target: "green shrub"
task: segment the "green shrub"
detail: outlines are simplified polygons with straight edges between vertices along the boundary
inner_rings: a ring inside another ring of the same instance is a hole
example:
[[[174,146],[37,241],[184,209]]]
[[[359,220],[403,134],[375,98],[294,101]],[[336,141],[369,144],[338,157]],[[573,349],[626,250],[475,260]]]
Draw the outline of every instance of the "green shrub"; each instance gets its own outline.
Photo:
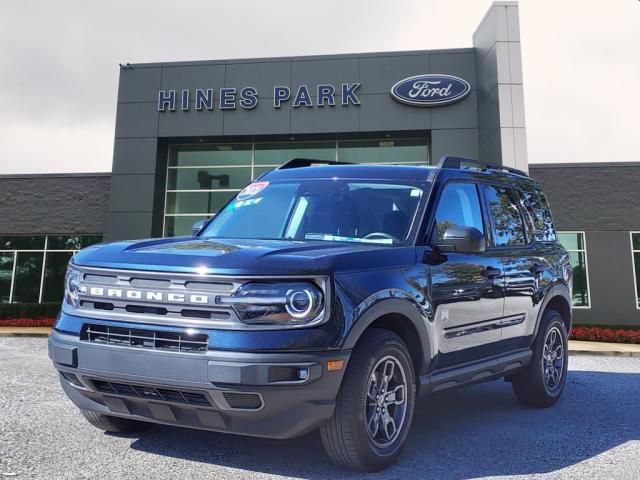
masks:
[[[61,309],[61,304],[57,302],[52,302],[48,303],[22,303],[0,304],[0,322],[7,319],[24,318],[36,319],[39,318],[55,318]]]

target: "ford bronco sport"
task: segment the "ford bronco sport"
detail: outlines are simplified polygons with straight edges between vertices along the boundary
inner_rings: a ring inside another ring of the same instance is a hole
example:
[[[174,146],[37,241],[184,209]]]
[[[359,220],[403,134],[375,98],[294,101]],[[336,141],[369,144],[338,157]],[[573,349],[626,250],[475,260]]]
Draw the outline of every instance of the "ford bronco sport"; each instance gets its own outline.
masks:
[[[109,432],[136,432],[157,423],[271,438],[290,438],[318,429],[328,456],[339,465],[371,472],[395,462],[407,437],[419,396],[503,377],[512,384],[518,402],[533,407],[551,407],[562,393],[567,373],[567,333],[571,324],[570,293],[572,271],[567,253],[557,241],[549,208],[540,187],[523,172],[455,157],[444,157],[438,167],[344,165],[297,158],[258,179],[233,198],[215,217],[194,226],[193,236],[109,243],[82,249],[69,263],[63,307],[49,341],[49,351],[67,395],[92,425]]]

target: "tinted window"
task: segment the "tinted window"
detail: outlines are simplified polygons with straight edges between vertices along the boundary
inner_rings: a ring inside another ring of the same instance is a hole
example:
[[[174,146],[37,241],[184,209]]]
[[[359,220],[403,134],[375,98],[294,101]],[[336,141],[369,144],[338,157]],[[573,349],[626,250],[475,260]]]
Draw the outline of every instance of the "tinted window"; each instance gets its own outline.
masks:
[[[523,220],[517,205],[519,200],[514,190],[488,185],[483,186],[493,226],[494,242],[495,246],[512,246],[523,245],[526,243]]]
[[[436,242],[441,240],[447,228],[457,226],[476,227],[480,232],[484,233],[483,223],[478,193],[475,184],[467,183],[451,183],[446,185],[441,196],[435,217],[436,223]]]
[[[532,185],[522,185],[522,192],[525,209],[531,220],[535,240],[542,241],[556,241],[556,234],[552,219],[551,213],[546,199],[540,187]]]

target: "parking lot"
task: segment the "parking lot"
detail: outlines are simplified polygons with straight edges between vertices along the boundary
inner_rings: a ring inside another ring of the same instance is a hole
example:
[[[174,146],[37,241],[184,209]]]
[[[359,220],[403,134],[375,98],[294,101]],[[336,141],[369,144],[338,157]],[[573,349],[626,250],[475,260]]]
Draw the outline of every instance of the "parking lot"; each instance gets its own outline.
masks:
[[[575,356],[571,358],[568,381],[564,396],[554,408],[547,410],[526,409],[516,403],[509,384],[498,381],[436,396],[420,404],[405,452],[396,466],[371,478],[430,478],[438,480],[480,478],[640,478],[640,358]],[[46,355],[46,338],[0,338],[0,378],[4,379],[0,393],[0,478],[27,478],[58,479],[81,478],[216,478],[297,478],[320,479],[357,478],[363,475],[334,468],[324,454],[317,434],[287,441],[266,440],[162,426],[157,426],[141,436],[120,437],[106,434],[90,426],[64,396],[55,373]]]

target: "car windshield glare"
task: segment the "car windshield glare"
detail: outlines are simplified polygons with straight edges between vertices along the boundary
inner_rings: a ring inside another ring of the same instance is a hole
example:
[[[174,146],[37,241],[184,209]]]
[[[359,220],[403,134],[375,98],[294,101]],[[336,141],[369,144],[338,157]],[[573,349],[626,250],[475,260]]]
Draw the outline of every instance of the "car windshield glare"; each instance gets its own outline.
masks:
[[[402,184],[392,182],[325,179],[268,182],[264,181],[254,182],[243,190],[219,212],[202,233],[203,237],[311,241],[355,242],[391,245],[399,245],[407,242],[424,192],[424,185]]]

